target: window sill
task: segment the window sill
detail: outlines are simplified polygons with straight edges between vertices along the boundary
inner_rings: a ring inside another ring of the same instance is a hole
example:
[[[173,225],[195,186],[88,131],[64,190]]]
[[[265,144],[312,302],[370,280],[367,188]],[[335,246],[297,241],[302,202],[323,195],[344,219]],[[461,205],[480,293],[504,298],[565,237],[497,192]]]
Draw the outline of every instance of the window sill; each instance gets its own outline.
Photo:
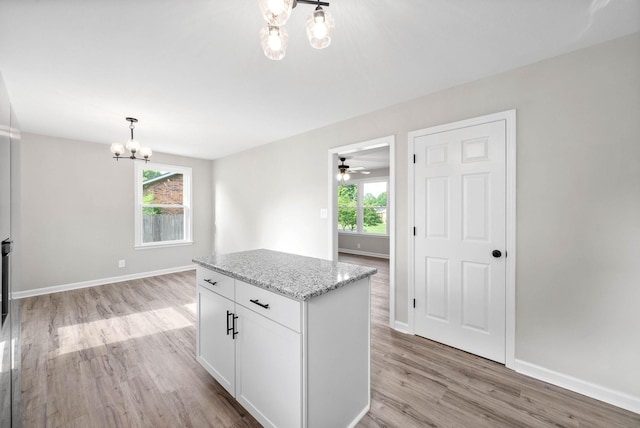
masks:
[[[389,234],[378,234],[362,233],[354,232],[338,231],[339,235],[350,236],[368,237],[381,238],[389,238]]]
[[[156,243],[150,243],[133,246],[135,250],[143,250],[159,248],[173,247],[193,245],[193,241],[180,241],[178,242],[172,242],[162,243],[164,242]]]

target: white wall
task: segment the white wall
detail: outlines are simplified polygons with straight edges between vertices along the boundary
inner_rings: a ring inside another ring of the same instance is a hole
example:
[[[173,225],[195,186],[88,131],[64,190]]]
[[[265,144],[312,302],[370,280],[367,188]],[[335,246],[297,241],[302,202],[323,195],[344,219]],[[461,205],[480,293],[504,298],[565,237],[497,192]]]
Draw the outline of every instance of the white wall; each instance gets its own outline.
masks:
[[[389,135],[396,135],[396,318],[404,323],[408,320],[407,256],[410,226],[407,222],[408,131],[517,108],[517,301],[516,358],[532,364],[640,398],[640,342],[636,333],[640,325],[640,286],[640,64],[640,32],[636,34],[423,97],[213,162],[216,215],[215,249],[220,253],[262,247],[321,257],[328,253],[327,220],[319,219],[319,209],[327,206],[327,149]]]
[[[327,254],[328,220],[320,218],[320,208],[327,208],[327,155],[326,146],[311,144],[291,145],[284,142],[259,147],[213,163],[213,174],[215,221],[215,251],[221,253],[260,248],[266,248],[324,258]]]
[[[358,254],[377,257],[389,258],[389,247],[390,241],[389,236],[367,234],[349,233],[338,233],[338,248],[339,252]]]
[[[153,162],[191,167],[193,175],[193,245],[175,247],[134,250],[134,184],[133,161],[126,159],[116,162],[111,156],[108,145],[76,141],[31,134],[22,134],[21,163],[22,279],[20,292],[46,287],[64,285],[191,265],[191,258],[211,254],[212,232],[211,161],[154,153]],[[120,258],[126,261],[126,268],[117,268]]]

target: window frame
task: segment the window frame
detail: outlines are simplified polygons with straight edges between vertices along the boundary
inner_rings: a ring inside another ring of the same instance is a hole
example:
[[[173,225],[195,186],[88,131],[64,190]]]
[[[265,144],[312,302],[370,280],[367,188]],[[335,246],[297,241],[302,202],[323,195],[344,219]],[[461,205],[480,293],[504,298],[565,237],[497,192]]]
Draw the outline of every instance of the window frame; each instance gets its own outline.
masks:
[[[356,219],[356,231],[341,230],[339,222],[336,222],[338,233],[350,236],[359,235],[363,235],[369,237],[389,237],[389,192],[390,180],[388,176],[382,176],[380,177],[374,177],[358,179],[352,179],[347,182],[339,182],[337,186],[343,185],[356,184],[357,188]],[[364,231],[364,209],[366,208],[364,205],[364,183],[375,183],[377,182],[386,182],[387,204],[387,214],[386,231],[384,234],[378,233],[373,233]],[[336,201],[337,210],[339,210],[341,207]],[[344,208],[354,208],[352,207],[343,207]],[[338,190],[335,194],[339,194]]]
[[[193,222],[192,213],[192,167],[187,167],[163,164],[136,162],[134,170],[134,192],[135,196],[134,207],[134,234],[135,232],[134,245],[134,249],[144,249],[175,246],[192,244],[192,226]],[[183,208],[184,228],[183,239],[179,240],[148,242],[143,242],[143,208]],[[175,204],[143,204],[143,170],[153,170],[170,172],[182,174],[183,180],[183,199],[181,205]]]

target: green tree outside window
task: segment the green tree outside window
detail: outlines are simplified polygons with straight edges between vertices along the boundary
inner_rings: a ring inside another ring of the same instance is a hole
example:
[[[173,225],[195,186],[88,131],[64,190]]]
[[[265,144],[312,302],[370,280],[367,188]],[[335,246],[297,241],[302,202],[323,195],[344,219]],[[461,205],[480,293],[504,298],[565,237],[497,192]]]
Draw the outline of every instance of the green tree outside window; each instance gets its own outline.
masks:
[[[366,233],[382,234],[386,233],[386,224],[387,192],[382,192],[366,193],[362,198],[362,206],[358,206],[358,183],[338,185],[338,225],[341,230],[354,232],[359,231]],[[360,212],[362,225],[358,228],[358,212]],[[368,183],[365,183],[363,189],[366,189]],[[380,183],[373,183],[379,187]]]

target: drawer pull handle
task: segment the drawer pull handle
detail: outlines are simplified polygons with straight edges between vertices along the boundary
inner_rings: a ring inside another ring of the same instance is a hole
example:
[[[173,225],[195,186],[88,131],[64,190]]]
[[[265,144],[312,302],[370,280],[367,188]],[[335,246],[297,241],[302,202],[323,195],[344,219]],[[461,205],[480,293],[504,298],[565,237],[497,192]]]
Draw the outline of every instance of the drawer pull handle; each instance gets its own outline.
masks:
[[[231,331],[232,335],[232,337],[235,341],[236,334],[237,336],[239,333],[236,329],[236,321],[238,318],[238,316],[231,312],[227,310],[227,334],[228,336]],[[231,317],[231,327],[230,324],[230,315]]]
[[[213,286],[217,285],[217,281],[213,281],[210,279],[205,279],[203,280]]]
[[[233,315],[233,324],[232,339],[236,340],[235,339],[236,335],[240,334],[239,333],[236,329],[236,321],[238,318],[238,316],[234,314]]]
[[[269,304],[264,304],[259,302],[259,299],[250,299],[250,303],[251,302],[266,309],[269,309]]]
[[[230,332],[233,332],[233,326],[230,327],[230,321],[229,317],[234,314],[233,313],[227,310],[226,312],[227,316],[227,321],[226,319],[227,326],[227,330],[226,332],[228,336]]]

